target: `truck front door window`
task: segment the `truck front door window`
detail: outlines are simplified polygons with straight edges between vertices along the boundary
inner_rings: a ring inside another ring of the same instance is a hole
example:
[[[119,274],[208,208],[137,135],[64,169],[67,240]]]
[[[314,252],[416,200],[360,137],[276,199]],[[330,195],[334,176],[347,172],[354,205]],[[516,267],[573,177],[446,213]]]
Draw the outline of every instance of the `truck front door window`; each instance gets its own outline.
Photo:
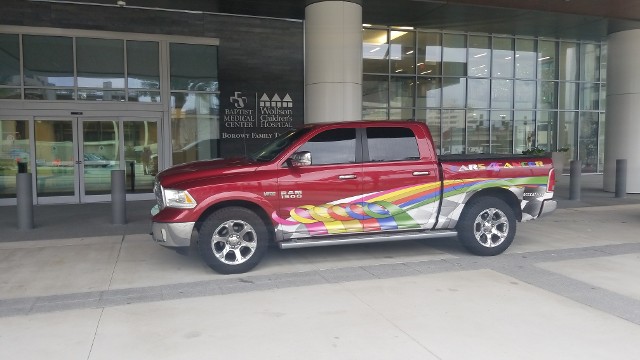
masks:
[[[310,151],[313,165],[347,164],[356,162],[356,133],[354,128],[342,128],[340,129],[333,129],[322,132],[316,135],[301,147],[298,151]]]

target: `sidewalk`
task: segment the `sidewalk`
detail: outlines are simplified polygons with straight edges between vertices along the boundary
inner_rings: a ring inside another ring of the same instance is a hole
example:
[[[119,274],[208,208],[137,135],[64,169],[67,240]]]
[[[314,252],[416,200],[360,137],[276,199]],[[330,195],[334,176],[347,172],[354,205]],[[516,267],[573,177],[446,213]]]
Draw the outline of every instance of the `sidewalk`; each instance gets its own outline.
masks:
[[[253,272],[228,277],[214,273],[195,256],[184,256],[153,243],[148,234],[150,202],[127,203],[128,225],[110,225],[110,204],[54,205],[35,207],[35,230],[16,230],[15,207],[0,207],[0,224],[3,234],[0,249],[0,347],[4,357],[19,359],[190,359],[194,358],[337,359],[591,359],[636,358],[640,327],[640,195],[629,195],[621,200],[601,191],[601,175],[584,175],[580,202],[568,200],[568,177],[560,177],[556,195],[560,208],[547,218],[519,225],[515,242],[503,256],[484,258],[470,255],[453,239],[288,250],[270,249],[264,261]]]

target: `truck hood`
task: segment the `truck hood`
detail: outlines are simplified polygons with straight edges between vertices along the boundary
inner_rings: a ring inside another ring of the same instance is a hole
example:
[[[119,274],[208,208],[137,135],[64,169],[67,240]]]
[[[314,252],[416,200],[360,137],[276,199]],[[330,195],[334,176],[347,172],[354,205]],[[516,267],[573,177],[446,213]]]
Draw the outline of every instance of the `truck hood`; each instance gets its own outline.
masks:
[[[217,159],[198,161],[177,165],[167,169],[159,173],[156,178],[165,188],[181,183],[200,179],[233,174],[241,172],[246,172],[255,171],[257,164],[249,161],[245,158],[231,158],[229,159]]]

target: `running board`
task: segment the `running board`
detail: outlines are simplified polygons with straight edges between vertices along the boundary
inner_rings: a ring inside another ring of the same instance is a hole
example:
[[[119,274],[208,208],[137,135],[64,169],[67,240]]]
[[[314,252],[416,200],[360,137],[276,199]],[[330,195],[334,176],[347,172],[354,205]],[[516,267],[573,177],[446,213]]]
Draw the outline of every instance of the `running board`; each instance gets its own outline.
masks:
[[[336,236],[330,237],[295,239],[281,242],[277,245],[282,249],[328,246],[354,244],[384,242],[438,238],[456,237],[458,232],[450,230],[441,230],[439,231],[409,232],[403,233],[388,233],[368,234],[348,236]]]

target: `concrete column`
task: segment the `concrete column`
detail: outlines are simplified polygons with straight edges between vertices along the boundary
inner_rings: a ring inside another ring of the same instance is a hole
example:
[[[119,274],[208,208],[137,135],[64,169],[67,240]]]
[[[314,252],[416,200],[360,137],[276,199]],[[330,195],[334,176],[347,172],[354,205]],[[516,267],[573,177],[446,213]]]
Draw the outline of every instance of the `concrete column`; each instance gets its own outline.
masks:
[[[603,186],[605,191],[614,192],[616,180],[616,159],[627,159],[627,193],[640,193],[640,165],[640,143],[638,139],[640,132],[640,68],[637,63],[640,56],[640,30],[630,30],[610,34],[608,38],[606,119],[605,132],[605,153]]]
[[[305,12],[305,123],[315,123],[341,121],[360,120],[362,116],[362,10],[361,1],[314,1],[307,1]]]

